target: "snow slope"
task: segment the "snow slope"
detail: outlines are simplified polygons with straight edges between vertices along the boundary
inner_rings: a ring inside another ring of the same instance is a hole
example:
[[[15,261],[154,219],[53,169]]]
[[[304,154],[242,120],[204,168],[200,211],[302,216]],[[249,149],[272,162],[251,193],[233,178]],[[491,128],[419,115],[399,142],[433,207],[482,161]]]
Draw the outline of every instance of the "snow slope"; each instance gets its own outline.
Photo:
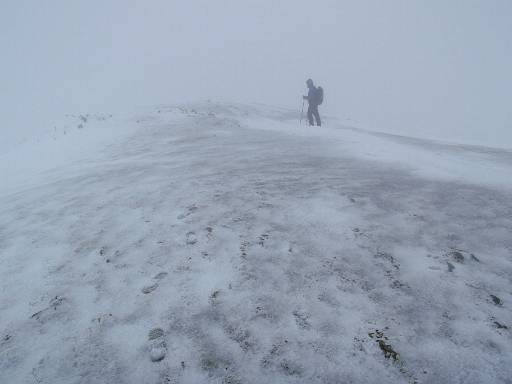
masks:
[[[180,106],[161,106],[136,117],[114,118],[39,145],[29,144],[2,155],[0,202],[0,383],[511,383],[512,371],[512,280],[512,152],[364,132],[327,119],[327,128],[298,127],[296,112],[259,106],[206,103]],[[28,164],[15,160],[30,157]]]

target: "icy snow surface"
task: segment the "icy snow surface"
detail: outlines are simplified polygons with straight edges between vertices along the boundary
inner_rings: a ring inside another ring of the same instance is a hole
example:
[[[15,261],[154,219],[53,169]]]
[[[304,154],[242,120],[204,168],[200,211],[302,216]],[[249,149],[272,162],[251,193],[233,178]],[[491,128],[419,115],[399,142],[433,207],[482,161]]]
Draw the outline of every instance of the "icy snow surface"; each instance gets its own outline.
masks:
[[[135,117],[106,119],[45,141],[29,143],[2,155],[0,203],[0,383],[415,383],[512,383],[512,151],[466,146],[360,131],[328,118],[326,128],[299,127],[297,112],[266,107],[204,103],[184,106],[162,106]]]

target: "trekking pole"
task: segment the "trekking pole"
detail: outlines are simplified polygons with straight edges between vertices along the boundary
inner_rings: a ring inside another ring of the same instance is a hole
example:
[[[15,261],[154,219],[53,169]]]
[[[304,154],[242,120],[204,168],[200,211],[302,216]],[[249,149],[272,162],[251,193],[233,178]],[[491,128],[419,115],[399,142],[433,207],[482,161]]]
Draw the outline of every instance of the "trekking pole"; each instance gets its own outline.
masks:
[[[305,102],[304,98],[303,100],[301,113],[300,120],[300,125],[302,125],[303,115]]]

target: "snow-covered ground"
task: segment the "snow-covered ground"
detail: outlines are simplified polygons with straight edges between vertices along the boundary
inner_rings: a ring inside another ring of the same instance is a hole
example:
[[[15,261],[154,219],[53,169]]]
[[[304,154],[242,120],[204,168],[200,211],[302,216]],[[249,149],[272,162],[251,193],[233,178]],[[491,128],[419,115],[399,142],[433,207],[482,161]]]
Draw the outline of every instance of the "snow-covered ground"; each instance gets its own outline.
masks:
[[[46,140],[28,143],[0,156],[0,383],[512,383],[512,151],[430,141],[373,133],[347,127],[330,118],[322,129],[299,126],[297,113],[268,107],[203,103],[183,106],[162,106],[133,117],[87,117],[85,126],[77,128],[84,117],[77,117],[71,128]]]

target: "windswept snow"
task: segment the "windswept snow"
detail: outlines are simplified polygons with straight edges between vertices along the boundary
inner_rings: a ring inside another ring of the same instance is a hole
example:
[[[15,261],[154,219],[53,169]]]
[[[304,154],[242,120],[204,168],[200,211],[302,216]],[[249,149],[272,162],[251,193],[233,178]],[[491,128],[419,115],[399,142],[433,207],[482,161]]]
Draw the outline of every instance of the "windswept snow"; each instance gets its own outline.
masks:
[[[509,383],[512,376],[512,177],[512,155],[510,151],[442,143],[367,132],[343,126],[331,118],[323,128],[299,127],[296,112],[264,107],[207,103],[173,107],[160,107],[137,117],[102,121],[92,130],[85,129],[50,140],[54,144],[27,144],[2,156],[0,203],[0,383]],[[23,166],[14,160],[31,154],[31,162]]]

